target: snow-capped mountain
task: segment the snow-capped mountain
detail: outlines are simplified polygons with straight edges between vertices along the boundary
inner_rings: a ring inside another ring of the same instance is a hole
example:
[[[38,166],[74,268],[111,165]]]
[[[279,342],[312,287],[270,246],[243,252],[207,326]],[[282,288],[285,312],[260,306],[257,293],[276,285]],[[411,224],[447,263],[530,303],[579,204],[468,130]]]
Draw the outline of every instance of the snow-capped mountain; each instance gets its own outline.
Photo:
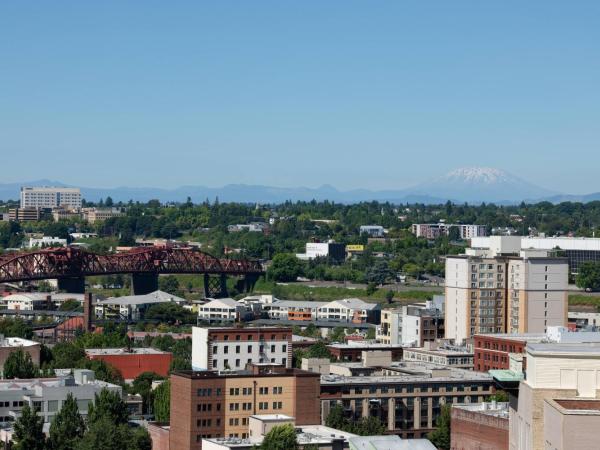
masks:
[[[554,195],[556,192],[535,185],[500,169],[485,167],[468,167],[454,170],[443,176],[421,184],[407,191],[412,193],[425,194],[435,197],[458,201],[477,202],[516,202],[524,200],[537,199]]]

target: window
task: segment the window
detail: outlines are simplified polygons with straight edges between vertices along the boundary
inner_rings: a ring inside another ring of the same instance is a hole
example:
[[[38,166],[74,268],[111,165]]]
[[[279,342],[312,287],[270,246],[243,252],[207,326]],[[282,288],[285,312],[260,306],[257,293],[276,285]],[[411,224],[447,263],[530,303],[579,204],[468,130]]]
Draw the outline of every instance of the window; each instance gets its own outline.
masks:
[[[49,400],[48,403],[48,407],[47,411],[49,412],[53,412],[58,411],[58,400]]]
[[[240,359],[236,359],[235,362],[236,367],[240,367]]]
[[[276,350],[275,351],[276,346],[275,345],[271,345],[271,352],[275,352]]]
[[[236,353],[239,354],[240,352],[240,347],[238,344],[235,349]]]
[[[225,355],[226,354],[228,354],[228,347],[227,345],[223,347]]]
[[[252,345],[248,345],[247,348],[247,352],[250,353],[252,352]]]
[[[236,335],[236,341],[240,341],[241,337],[240,335]]]
[[[259,394],[262,395],[268,395],[269,388],[267,387],[260,387],[259,390]]]
[[[213,347],[212,353],[214,354],[217,354],[218,352],[218,348],[216,345],[214,346]]]

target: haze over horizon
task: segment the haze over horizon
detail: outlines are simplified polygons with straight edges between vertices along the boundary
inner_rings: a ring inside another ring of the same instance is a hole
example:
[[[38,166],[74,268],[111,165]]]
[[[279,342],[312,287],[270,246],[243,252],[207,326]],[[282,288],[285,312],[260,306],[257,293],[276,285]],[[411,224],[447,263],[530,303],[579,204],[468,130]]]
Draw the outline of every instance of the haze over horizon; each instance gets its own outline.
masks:
[[[60,1],[45,5],[6,3],[0,5],[0,87],[0,150],[5,168],[0,183],[47,179],[88,187],[145,186],[173,188],[185,185],[221,186],[238,183],[284,187],[332,185],[338,189],[405,189],[462,167],[483,166],[505,170],[531,183],[553,191],[579,195],[600,191],[595,172],[600,163],[598,119],[600,115],[600,47],[600,3],[588,1],[575,4],[539,1],[492,4],[470,1],[419,3],[304,2],[294,5],[277,2],[197,4],[193,2],[128,4],[122,2],[72,3]]]

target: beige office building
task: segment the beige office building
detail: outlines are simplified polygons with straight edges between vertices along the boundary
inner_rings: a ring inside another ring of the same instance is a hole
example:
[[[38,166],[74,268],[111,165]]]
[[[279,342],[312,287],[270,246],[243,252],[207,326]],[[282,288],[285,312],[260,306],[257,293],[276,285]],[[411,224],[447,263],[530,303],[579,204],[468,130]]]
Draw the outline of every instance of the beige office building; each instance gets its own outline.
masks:
[[[518,399],[511,399],[509,414],[509,450],[579,449],[597,449],[600,423],[600,343],[582,344],[529,343],[526,351],[527,365],[526,379],[519,383]]]
[[[550,251],[530,250],[520,250],[520,241],[515,241],[512,237],[494,236],[496,245],[486,249],[469,248],[464,255],[448,256],[446,260],[445,315],[445,337],[460,343],[476,334],[505,333],[544,333],[548,326],[567,326],[567,300],[568,266],[566,258],[554,257]]]

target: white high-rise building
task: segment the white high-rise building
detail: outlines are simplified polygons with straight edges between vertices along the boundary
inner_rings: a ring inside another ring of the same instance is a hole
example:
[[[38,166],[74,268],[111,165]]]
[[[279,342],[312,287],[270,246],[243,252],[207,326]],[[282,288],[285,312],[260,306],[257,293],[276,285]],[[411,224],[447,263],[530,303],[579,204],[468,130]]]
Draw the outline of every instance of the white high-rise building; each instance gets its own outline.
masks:
[[[552,256],[552,252],[536,250],[520,250],[520,242],[516,241],[512,237],[496,236],[492,245],[486,249],[468,249],[464,255],[454,255],[446,257],[446,288],[445,329],[446,337],[461,342],[475,334],[490,333],[545,333],[548,326],[567,326],[567,300],[568,266],[567,259]]]
[[[70,209],[79,209],[82,205],[82,200],[81,193],[79,188],[49,187],[21,187],[20,200],[20,208],[55,208],[62,207]]]

